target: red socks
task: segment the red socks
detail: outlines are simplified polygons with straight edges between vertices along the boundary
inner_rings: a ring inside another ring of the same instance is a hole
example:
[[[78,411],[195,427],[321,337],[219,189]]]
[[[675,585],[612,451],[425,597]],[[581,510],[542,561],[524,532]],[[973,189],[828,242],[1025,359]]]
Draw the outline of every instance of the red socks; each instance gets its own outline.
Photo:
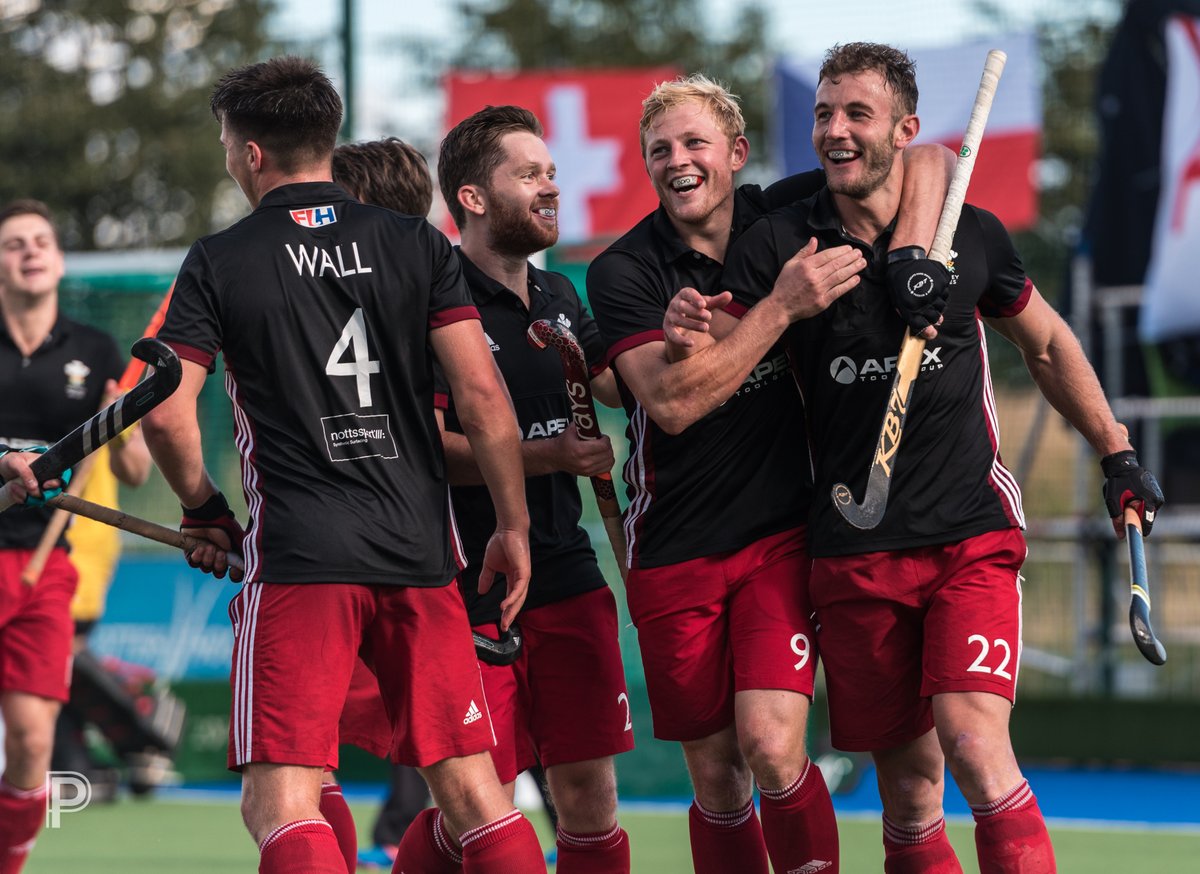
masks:
[[[689,826],[693,863],[695,874],[727,874],[733,870],[743,874],[768,874],[768,857],[762,829],[751,798],[740,810],[725,812],[714,812],[704,809],[695,799],[689,811]]]
[[[1041,812],[1027,781],[1023,781],[1020,785],[999,798],[986,804],[971,806],[976,823],[975,838],[981,874],[1054,874],[1057,869],[1051,841]]]
[[[345,861],[347,874],[356,874],[357,866],[357,837],[355,824],[350,810],[345,800],[340,786],[336,784],[322,783],[319,811],[332,828]]]
[[[962,868],[946,835],[943,817],[916,826],[902,826],[894,823],[884,815],[883,820],[883,840],[885,851],[884,874],[962,874]]]
[[[324,820],[301,820],[280,826],[271,832],[260,844],[260,874],[346,874],[346,864],[331,825]]]
[[[613,828],[604,833],[571,833],[560,828],[557,833],[557,874],[630,874],[631,864],[628,834],[615,823]]]
[[[781,790],[769,790],[759,787],[762,832],[773,869],[778,872],[792,871],[837,873],[839,869],[839,850],[837,826],[831,798],[821,771],[808,758],[801,773],[793,783]]]
[[[44,785],[28,790],[19,789],[0,778],[0,874],[19,874],[32,848],[46,815],[46,789]]]
[[[426,808],[420,812],[404,832],[397,850],[397,854],[392,870],[394,874],[458,874],[463,871],[463,856],[451,840],[443,825],[441,811],[436,808]]]
[[[461,838],[464,874],[546,874],[546,864],[535,832],[532,825],[519,810],[514,809],[497,820],[464,832]]]

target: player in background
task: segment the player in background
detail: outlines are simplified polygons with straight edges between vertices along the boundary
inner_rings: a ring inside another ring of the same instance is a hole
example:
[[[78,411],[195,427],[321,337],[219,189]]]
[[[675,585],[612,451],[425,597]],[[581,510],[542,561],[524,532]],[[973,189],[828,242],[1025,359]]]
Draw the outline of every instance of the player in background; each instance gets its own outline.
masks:
[[[944,765],[972,807],[980,870],[986,874],[1055,871],[1054,853],[1039,806],[1016,761],[1007,732],[1021,648],[1021,565],[1026,555],[1019,487],[1000,459],[995,405],[987,362],[985,323],[1018,346],[1039,389],[1102,457],[1107,508],[1115,521],[1130,502],[1142,512],[1147,532],[1163,496],[1152,476],[1141,468],[1070,328],[1035,290],[1003,226],[989,212],[965,205],[953,242],[951,269],[922,264],[927,276],[950,276],[951,290],[935,342],[928,344],[894,466],[886,513],[877,528],[860,531],[841,518],[828,495],[839,480],[860,496],[875,444],[890,381],[863,366],[895,355],[906,328],[907,301],[884,287],[884,266],[895,262],[894,222],[905,213],[899,194],[906,148],[918,132],[916,72],[906,54],[886,45],[855,43],[830,49],[819,76],[812,142],[827,173],[827,186],[809,198],[772,214],[743,234],[730,251],[722,283],[733,293],[709,298],[687,289],[672,305],[666,326],[673,343],[678,329],[693,358],[713,357],[732,369],[754,364],[711,336],[732,336],[733,315],[797,322],[789,334],[805,400],[816,487],[809,527],[814,564],[810,584],[825,665],[834,746],[874,754],[884,812],[885,871],[891,874],[962,872],[945,834],[942,807]],[[795,254],[848,246],[858,249],[868,266],[845,296],[771,292]],[[924,250],[901,254],[901,265],[923,259]],[[716,393],[737,390],[730,379]]]
[[[801,403],[779,338],[784,326],[750,322],[733,339],[753,364],[739,372],[737,393],[709,406],[711,377],[690,361],[668,362],[662,332],[663,316],[673,295],[685,286],[717,291],[727,246],[760,215],[817,189],[824,182],[820,172],[791,177],[766,189],[733,183],[750,152],[741,111],[733,95],[701,75],[658,85],[643,103],[639,142],[660,207],[591,263],[587,288],[630,419],[630,458],[624,472],[631,504],[624,518],[629,550],[628,603],[638,630],[656,737],[681,742],[695,793],[688,820],[696,872],[767,872],[768,858],[776,870],[838,870],[838,840],[832,805],[822,776],[805,753],[805,730],[818,654],[807,593],[806,520],[810,493],[808,459],[795,449],[802,433]],[[931,236],[946,185],[948,150],[934,145],[913,154],[915,169],[906,194],[923,207],[908,214],[921,222],[897,232],[918,240],[926,225]],[[836,290],[851,286],[864,262],[854,247],[847,246],[796,260],[783,280]],[[754,811],[752,778],[760,789],[762,821]]]
[[[254,210],[247,218],[194,244],[184,262],[160,336],[184,359],[181,387],[143,422],[147,443],[184,508],[183,526],[214,542],[191,552],[188,560],[220,576],[229,570],[223,550],[235,547],[245,558],[245,586],[229,607],[235,633],[229,766],[243,773],[243,819],[260,848],[260,871],[341,874],[347,869],[334,832],[319,811],[322,773],[337,763],[337,727],[356,658],[361,653],[375,671],[392,726],[392,759],[419,767],[463,842],[467,872],[544,872],[535,832],[501,789],[487,752],[494,742],[461,595],[451,583],[461,566],[433,409],[433,357],[438,358],[463,401],[468,432],[496,505],[498,523],[483,560],[481,586],[506,573],[505,623],[522,605],[528,580],[528,532],[518,434],[453,251],[426,220],[360,204],[331,182],[331,158],[342,115],[341,100],[324,74],[308,60],[286,56],[230,71],[218,82],[211,100],[230,172]],[[219,350],[224,357],[250,520],[244,535],[204,466],[195,400]]]
[[[556,870],[561,874],[619,874],[630,871],[629,839],[618,823],[614,755],[633,748],[630,712],[619,648],[616,604],[580,522],[582,505],[576,478],[608,472],[615,461],[609,439],[582,440],[571,419],[571,404],[559,355],[530,346],[525,334],[531,322],[546,318],[574,332],[587,356],[595,396],[615,407],[618,400],[597,327],[567,277],[535,268],[528,259],[558,241],[558,184],[539,120],[528,110],[513,106],[488,107],[459,122],[442,141],[437,169],[442,193],[462,238],[459,256],[495,360],[507,384],[523,435],[522,450],[531,523],[532,574],[529,595],[519,619],[525,645],[514,665],[480,665],[498,742],[492,753],[501,781],[510,793],[518,773],[541,762],[558,816]],[[458,397],[452,385],[437,396],[455,509],[469,563],[460,580],[473,627],[494,638],[501,606],[493,594],[479,595],[472,569],[495,519],[482,485],[477,457],[463,434]],[[397,869],[452,873],[462,869],[439,813],[427,810],[409,830],[400,846]]]
[[[0,443],[18,449],[51,444],[94,415],[124,370],[124,359],[111,335],[66,318],[59,310],[58,287],[64,273],[64,257],[49,209],[38,200],[17,200],[0,209],[0,314],[3,318],[0,348]],[[67,700],[73,633],[70,605],[78,575],[68,556],[66,541],[60,537],[35,586],[25,585],[21,577],[52,515],[51,507],[15,508],[0,516],[0,706],[5,728],[5,770],[0,782],[0,871],[10,874],[21,869],[45,816],[46,772],[50,764],[55,724],[62,702]],[[107,464],[114,475],[130,485],[141,484],[149,474],[150,459],[144,442],[135,434],[131,439],[112,440]]]

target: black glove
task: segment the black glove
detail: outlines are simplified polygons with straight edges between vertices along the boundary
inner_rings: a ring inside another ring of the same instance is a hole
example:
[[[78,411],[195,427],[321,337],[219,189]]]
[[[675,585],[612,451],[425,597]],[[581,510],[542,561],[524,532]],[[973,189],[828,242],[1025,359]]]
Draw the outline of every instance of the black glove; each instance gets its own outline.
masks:
[[[1108,512],[1119,535],[1123,524],[1122,518],[1125,505],[1134,502],[1142,502],[1141,514],[1143,534],[1149,535],[1157,510],[1164,502],[1164,495],[1154,475],[1149,471],[1141,467],[1133,450],[1125,450],[1105,456],[1100,462],[1105,479],[1102,490]]]
[[[925,257],[925,251],[916,245],[888,252],[886,260],[886,273],[889,292],[895,308],[915,336],[925,328],[938,322],[948,302],[951,276],[945,265]]]
[[[232,513],[222,492],[217,492],[199,507],[193,508],[181,507],[183,514],[179,531],[203,538],[203,529],[221,529],[229,539],[231,552],[240,553],[245,532]],[[230,568],[230,579],[236,582],[242,579],[243,573],[240,569]],[[193,561],[190,553],[186,556],[190,566],[197,567],[202,566]],[[226,573],[213,570],[212,574],[222,579]]]

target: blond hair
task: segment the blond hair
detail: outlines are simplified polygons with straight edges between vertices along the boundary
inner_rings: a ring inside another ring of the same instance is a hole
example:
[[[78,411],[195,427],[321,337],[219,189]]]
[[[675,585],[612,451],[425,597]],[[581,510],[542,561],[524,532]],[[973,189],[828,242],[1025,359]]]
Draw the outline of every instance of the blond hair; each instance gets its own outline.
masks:
[[[727,136],[731,145],[739,137],[744,135],[745,123],[736,95],[731,94],[723,85],[701,74],[695,74],[658,84],[644,100],[640,126],[640,142],[643,155],[645,151],[648,129],[664,113],[686,103],[698,103],[710,112]]]

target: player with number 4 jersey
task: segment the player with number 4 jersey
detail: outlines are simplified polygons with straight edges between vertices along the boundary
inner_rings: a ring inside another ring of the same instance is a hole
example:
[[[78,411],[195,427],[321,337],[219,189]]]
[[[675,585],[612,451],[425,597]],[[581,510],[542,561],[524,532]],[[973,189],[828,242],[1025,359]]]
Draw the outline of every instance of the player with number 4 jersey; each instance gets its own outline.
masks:
[[[229,607],[234,633],[229,765],[243,773],[243,817],[260,848],[263,874],[302,871],[342,874],[347,863],[319,807],[322,774],[336,759],[338,721],[358,654],[374,670],[392,726],[392,760],[418,767],[462,839],[469,870],[525,873],[545,870],[533,829],[502,791],[487,753],[494,742],[462,597],[452,582],[463,561],[449,510],[445,465],[433,412],[433,356],[437,358],[466,408],[464,416],[496,509],[497,526],[482,561],[481,582],[507,575],[503,622],[519,610],[528,580],[528,525],[517,431],[454,254],[446,240],[422,219],[359,203],[331,182],[331,157],[341,118],[341,102],[328,80],[311,61],[281,57],[226,73],[211,97],[229,170],[254,210],[245,220],[195,243],[184,262],[160,336],[185,359],[181,387],[145,424],[147,443],[184,508],[184,523],[215,544],[194,549],[188,560],[221,575],[227,568],[222,552],[232,546],[245,556],[246,585]],[[224,359],[250,521],[244,536],[203,465],[195,401],[219,351]]]

